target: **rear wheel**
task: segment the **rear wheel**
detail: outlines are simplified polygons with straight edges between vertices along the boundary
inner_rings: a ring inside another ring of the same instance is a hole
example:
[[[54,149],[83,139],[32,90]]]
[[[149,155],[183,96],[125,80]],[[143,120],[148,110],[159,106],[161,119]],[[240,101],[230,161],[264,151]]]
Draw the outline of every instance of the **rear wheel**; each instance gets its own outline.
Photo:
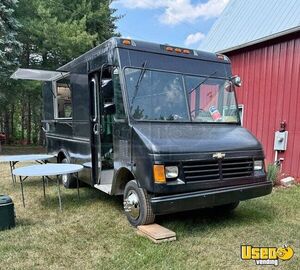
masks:
[[[74,174],[66,174],[61,176],[61,180],[65,188],[75,188],[77,185],[76,178],[72,175]],[[70,163],[68,159],[66,158],[64,158],[61,162],[61,163],[68,164]]]
[[[140,225],[144,225],[153,223],[155,219],[150,202],[149,194],[143,189],[138,187],[136,180],[131,180],[126,184],[124,192],[124,207],[125,213],[130,224],[135,227]]]

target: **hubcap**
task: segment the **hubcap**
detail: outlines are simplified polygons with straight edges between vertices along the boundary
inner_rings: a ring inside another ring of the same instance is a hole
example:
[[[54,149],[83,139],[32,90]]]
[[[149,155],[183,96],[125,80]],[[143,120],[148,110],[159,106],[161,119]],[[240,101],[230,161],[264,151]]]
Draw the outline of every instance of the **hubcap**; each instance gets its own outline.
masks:
[[[137,220],[140,215],[140,206],[139,199],[137,194],[134,190],[130,190],[128,194],[124,201],[124,208],[125,212],[129,213],[132,218]]]
[[[68,181],[68,176],[69,175],[65,174],[63,175],[62,176],[62,181],[65,185]]]

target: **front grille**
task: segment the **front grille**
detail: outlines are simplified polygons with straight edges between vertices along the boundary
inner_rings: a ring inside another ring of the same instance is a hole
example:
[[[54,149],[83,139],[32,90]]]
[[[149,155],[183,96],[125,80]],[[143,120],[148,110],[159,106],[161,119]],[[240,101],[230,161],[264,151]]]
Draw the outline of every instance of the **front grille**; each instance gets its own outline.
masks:
[[[240,158],[238,159],[212,160],[208,161],[187,161],[182,163],[182,166],[185,179],[186,182],[197,181],[204,181],[223,180],[230,179],[247,177],[252,176],[253,172],[253,159],[244,159]]]

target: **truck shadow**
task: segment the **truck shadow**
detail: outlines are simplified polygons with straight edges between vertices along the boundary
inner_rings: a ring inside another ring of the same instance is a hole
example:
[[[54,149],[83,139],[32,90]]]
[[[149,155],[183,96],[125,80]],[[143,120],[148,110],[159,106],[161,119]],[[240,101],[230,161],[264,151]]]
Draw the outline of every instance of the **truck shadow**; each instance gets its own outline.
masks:
[[[64,209],[76,207],[77,208],[82,208],[93,204],[97,204],[101,207],[109,207],[114,209],[117,211],[123,211],[122,196],[111,196],[105,193],[90,187],[81,187],[80,192],[79,199],[77,195],[77,188],[67,190],[61,186],[61,196],[63,208]],[[58,208],[58,204],[57,187],[53,185],[51,194],[47,193],[47,187],[46,190],[46,199],[41,197],[40,203],[43,207],[56,209]]]
[[[271,204],[261,201],[249,204],[246,202],[242,202],[236,210],[232,212],[221,212],[211,208],[202,209],[166,215],[161,216],[157,216],[155,222],[176,231],[181,227],[183,231],[202,230],[206,227],[212,226],[222,228],[225,226],[240,226],[249,225],[249,223],[253,223],[257,224],[269,222],[273,222],[277,217],[276,207]],[[111,196],[95,189],[87,187],[83,188],[80,188],[80,198],[78,199],[76,189],[66,190],[62,187],[61,190],[61,194],[63,210],[67,210],[75,207],[79,209],[91,205],[96,204],[100,207],[106,208],[110,208],[110,211],[117,211],[121,214],[124,214],[123,207],[123,200],[122,196]],[[58,199],[56,191],[50,195],[47,194],[45,201],[41,196],[40,203],[46,208],[55,210],[58,209]]]
[[[27,226],[29,227],[34,225],[38,223],[37,222],[32,220],[33,219],[27,218],[23,218],[23,217],[21,218],[17,216],[16,219],[16,228],[21,227],[27,227]]]
[[[191,211],[160,216],[156,217],[156,222],[171,229],[176,230],[177,226],[182,227],[186,230],[201,230],[207,226],[221,227],[228,226],[240,226],[249,225],[249,223],[254,223],[256,224],[270,222],[274,221],[277,217],[277,215],[275,207],[269,204],[260,201],[258,207],[253,207],[253,205],[247,205],[246,203],[242,203],[238,208],[231,212],[221,212],[216,210],[212,208],[208,208],[196,210]]]

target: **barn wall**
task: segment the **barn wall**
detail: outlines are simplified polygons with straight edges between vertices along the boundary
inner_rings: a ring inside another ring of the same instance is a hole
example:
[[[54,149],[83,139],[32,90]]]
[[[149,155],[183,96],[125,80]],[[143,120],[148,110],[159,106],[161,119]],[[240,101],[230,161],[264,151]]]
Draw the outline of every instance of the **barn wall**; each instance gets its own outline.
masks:
[[[257,136],[263,144],[268,163],[273,162],[275,154],[273,148],[275,131],[279,129],[280,122],[284,120],[287,122],[287,129],[289,133],[287,151],[279,154],[279,158],[284,158],[283,165],[283,171],[296,177],[300,178],[300,33],[298,33],[239,51],[227,53],[232,62],[233,68],[233,74],[239,74],[243,81],[243,86],[237,89],[238,100],[239,104],[244,104],[244,126]]]

